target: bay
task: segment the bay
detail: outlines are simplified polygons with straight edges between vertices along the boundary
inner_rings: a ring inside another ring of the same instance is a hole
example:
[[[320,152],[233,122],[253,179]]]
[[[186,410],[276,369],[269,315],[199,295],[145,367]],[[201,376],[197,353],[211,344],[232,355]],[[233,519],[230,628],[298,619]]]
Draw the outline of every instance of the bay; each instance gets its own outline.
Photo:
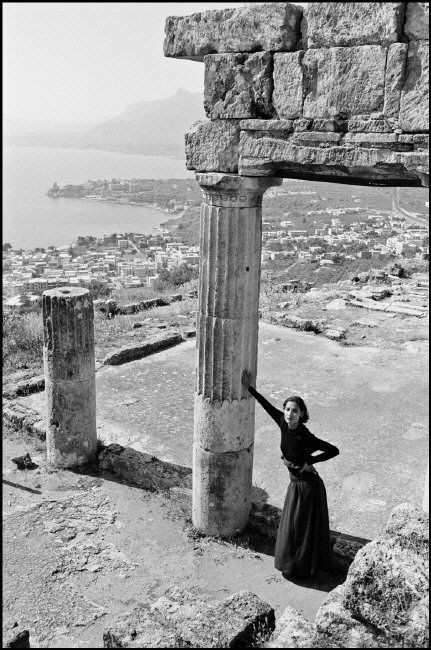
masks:
[[[45,195],[55,181],[61,186],[67,184],[78,184],[88,180],[120,178],[181,179],[193,178],[194,173],[186,169],[184,160],[160,156],[135,155],[89,150],[76,150],[35,147],[14,147],[8,146],[3,148],[3,242],[10,242],[14,248],[33,249],[37,247],[64,246],[74,242],[80,234],[100,236],[117,232],[133,232],[150,233],[163,222],[173,216],[155,208],[67,198],[54,199]]]

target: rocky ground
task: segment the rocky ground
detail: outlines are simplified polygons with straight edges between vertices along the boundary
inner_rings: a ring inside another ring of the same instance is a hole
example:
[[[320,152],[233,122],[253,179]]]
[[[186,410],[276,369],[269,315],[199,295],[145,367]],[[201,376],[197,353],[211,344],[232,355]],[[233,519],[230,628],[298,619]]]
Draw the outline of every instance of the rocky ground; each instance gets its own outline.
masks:
[[[110,473],[88,470],[84,473],[49,469],[46,464],[44,444],[13,432],[4,438],[3,469],[3,629],[9,632],[16,621],[18,630],[29,629],[31,647],[52,648],[103,647],[103,634],[117,618],[139,604],[150,604],[174,586],[186,587],[197,598],[204,600],[220,600],[241,590],[249,590],[271,605],[279,616],[290,602],[312,620],[327,592],[342,580],[336,576],[319,583],[307,584],[288,582],[273,567],[273,542],[262,544],[256,536],[244,535],[231,542],[202,537],[194,533],[184,511],[164,493],[150,492],[123,483]],[[29,452],[37,468],[19,471],[11,459]]]

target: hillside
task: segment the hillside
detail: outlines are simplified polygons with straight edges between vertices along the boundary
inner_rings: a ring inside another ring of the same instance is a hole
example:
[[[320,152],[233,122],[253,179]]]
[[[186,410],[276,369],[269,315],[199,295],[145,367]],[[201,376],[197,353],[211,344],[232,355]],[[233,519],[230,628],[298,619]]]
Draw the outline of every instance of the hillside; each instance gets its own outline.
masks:
[[[19,146],[40,146],[91,149],[153,155],[184,156],[184,134],[194,122],[205,117],[203,106],[203,93],[193,93],[180,89],[171,97],[154,101],[144,101],[130,105],[120,115],[99,124],[77,125],[72,123],[59,126],[46,124],[42,127],[33,125],[18,125],[9,119],[5,125],[4,144]]]

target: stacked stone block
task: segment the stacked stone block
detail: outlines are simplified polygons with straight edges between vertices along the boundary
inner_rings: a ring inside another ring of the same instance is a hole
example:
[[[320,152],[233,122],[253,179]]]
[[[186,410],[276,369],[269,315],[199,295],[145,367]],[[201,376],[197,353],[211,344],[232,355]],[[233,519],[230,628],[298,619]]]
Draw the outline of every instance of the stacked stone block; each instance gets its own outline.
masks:
[[[251,4],[243,8],[221,10],[168,19],[166,27],[165,56],[203,61],[205,66],[205,110],[210,121],[196,124],[186,136],[187,167],[199,171],[230,172],[245,176],[278,176],[391,185],[428,185],[429,113],[429,58],[428,3],[412,2],[372,3],[309,3],[307,11],[290,3]]]

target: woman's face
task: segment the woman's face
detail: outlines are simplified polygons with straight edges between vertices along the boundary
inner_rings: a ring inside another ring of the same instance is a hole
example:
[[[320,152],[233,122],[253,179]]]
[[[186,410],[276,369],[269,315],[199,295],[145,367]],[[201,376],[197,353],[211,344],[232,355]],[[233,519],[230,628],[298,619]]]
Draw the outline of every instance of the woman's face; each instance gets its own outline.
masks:
[[[288,401],[284,408],[284,416],[285,420],[290,428],[293,429],[297,427],[299,423],[300,418],[303,414],[300,408],[296,402]]]

